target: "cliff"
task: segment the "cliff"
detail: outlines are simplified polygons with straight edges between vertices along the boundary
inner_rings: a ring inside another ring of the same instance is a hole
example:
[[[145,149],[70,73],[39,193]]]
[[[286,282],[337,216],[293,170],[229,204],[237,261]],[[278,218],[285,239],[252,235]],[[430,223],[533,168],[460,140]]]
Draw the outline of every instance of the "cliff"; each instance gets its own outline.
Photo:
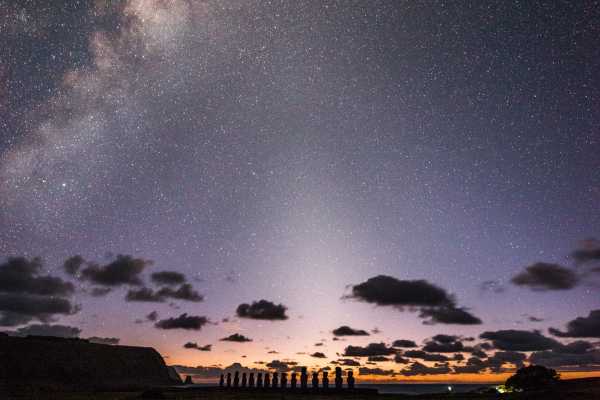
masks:
[[[173,375],[158,352],[152,348],[127,346],[120,346],[92,343],[82,339],[68,339],[49,337],[15,337],[0,335],[0,389],[32,386],[60,390],[109,390],[142,388],[180,384],[179,376]]]

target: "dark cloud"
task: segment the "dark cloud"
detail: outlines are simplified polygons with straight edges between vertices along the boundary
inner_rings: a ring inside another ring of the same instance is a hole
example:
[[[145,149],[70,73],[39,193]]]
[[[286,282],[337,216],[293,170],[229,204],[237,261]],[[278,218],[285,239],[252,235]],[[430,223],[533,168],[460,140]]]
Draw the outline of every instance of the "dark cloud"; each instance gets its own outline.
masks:
[[[398,364],[407,364],[411,361],[408,359],[401,356],[403,355],[399,354],[396,354],[394,358],[394,362]]]
[[[598,310],[592,310],[587,317],[578,317],[573,320],[568,322],[566,331],[561,331],[555,328],[550,328],[549,330],[551,334],[560,337],[589,337],[600,338],[600,309]]]
[[[600,351],[590,342],[578,340],[551,350],[532,353],[529,358],[529,363],[543,365],[549,367],[566,367],[579,368],[595,366],[596,371],[600,366]]]
[[[220,339],[221,341],[240,342],[250,342],[253,340],[251,339],[238,333],[236,333],[226,337]]]
[[[361,366],[360,362],[357,361],[352,359],[338,359],[336,363],[343,366],[354,366],[358,367]]]
[[[350,298],[382,306],[392,306],[402,309],[406,307],[420,307],[420,318],[428,318],[427,324],[441,323],[448,324],[480,324],[481,320],[471,314],[464,308],[457,307],[453,298],[443,289],[424,280],[400,280],[390,276],[380,275],[352,287],[352,293],[344,298]]]
[[[480,373],[484,371],[488,368],[487,364],[479,358],[475,357],[470,357],[467,361],[465,365],[457,365],[453,367],[453,373]]]
[[[519,368],[523,366],[526,355],[522,353],[513,351],[498,351],[492,356],[485,360],[486,365],[491,371],[496,373],[503,372],[506,370],[504,367],[507,363],[513,364],[515,368]]]
[[[543,318],[539,318],[531,315],[525,315],[528,321],[533,322],[543,322],[544,320]]]
[[[204,316],[189,316],[185,312],[178,317],[161,320],[155,323],[155,327],[161,329],[178,329],[195,330],[199,330],[210,321]]]
[[[552,350],[558,353],[575,354],[583,354],[592,350],[595,348],[595,345],[590,342],[581,340],[579,340],[566,344],[562,344],[558,347]]]
[[[0,293],[0,326],[14,326],[23,324],[35,319],[44,322],[50,322],[57,314],[64,315],[70,315],[75,313],[80,309],[71,303],[69,299],[58,297],[45,296],[27,295],[12,293]]]
[[[68,275],[75,276],[76,276],[79,271],[81,267],[85,262],[85,261],[82,256],[78,255],[76,255],[69,258],[64,262],[63,267],[65,271]]]
[[[360,367],[359,370],[359,375],[367,375],[388,376],[395,376],[397,373],[393,370],[384,370],[380,368],[376,368]]]
[[[369,358],[368,356],[368,361],[371,362],[385,362],[390,361],[390,359],[384,356],[370,356]]]
[[[516,285],[530,287],[536,290],[566,290],[574,287],[578,284],[579,279],[575,271],[556,264],[539,262],[525,268],[525,270],[512,278],[511,282]]]
[[[244,303],[239,305],[236,311],[237,315],[242,318],[258,319],[263,320],[285,320],[289,317],[286,314],[287,307],[282,304],[277,305],[272,302],[263,299],[257,302],[256,301],[251,304]]]
[[[162,271],[156,272],[151,274],[151,280],[155,283],[159,285],[176,285],[185,283],[186,279],[184,274],[174,271]]]
[[[464,308],[458,308],[451,305],[449,306],[445,306],[433,308],[423,308],[420,313],[420,318],[431,318],[423,323],[427,324],[433,324],[437,323],[450,324],[468,325],[481,324],[482,322],[479,318],[471,314]]]
[[[423,364],[419,362],[413,362],[409,367],[404,369],[398,373],[405,376],[426,375],[432,375],[447,374],[451,372],[451,370],[448,364],[438,364],[434,366],[430,367]]]
[[[447,361],[450,359],[446,356],[441,354],[434,354],[421,350],[410,350],[403,353],[404,357],[421,359],[425,361],[433,361],[440,362]]]
[[[79,336],[82,330],[76,327],[55,324],[57,325],[41,324],[33,324],[28,326],[20,328],[15,331],[6,332],[11,335],[18,336],[48,336],[68,338],[75,338]]]
[[[107,287],[95,287],[91,289],[90,294],[91,296],[96,297],[101,297],[106,295],[111,292],[112,289]]]
[[[588,262],[600,261],[600,240],[589,238],[591,239],[584,240],[579,248],[572,252],[571,256],[577,264],[589,263]]]
[[[347,297],[382,306],[394,306],[398,307],[413,306],[440,306],[452,304],[452,300],[445,290],[430,283],[424,280],[399,280],[391,276],[379,275],[352,287],[352,294]]]
[[[338,328],[333,330],[332,333],[336,336],[367,336],[370,334],[364,330],[356,329],[354,329],[348,326],[341,326]]]
[[[158,315],[157,311],[153,311],[146,315],[146,319],[153,322],[157,321],[158,317]]]
[[[182,285],[177,289],[175,290],[170,287],[164,287],[157,291],[155,291],[151,288],[143,287],[139,289],[130,289],[126,296],[126,301],[151,302],[163,302],[170,298],[173,299],[183,300],[195,302],[199,302],[203,301],[203,296],[193,289],[193,287],[187,283]]]
[[[45,296],[59,296],[63,297],[71,295],[74,290],[73,284],[60,278],[47,275],[40,275],[42,267],[42,262],[40,258],[34,258],[30,260],[22,257],[10,258],[3,264],[0,264],[0,292],[36,295]]]
[[[276,370],[279,372],[285,372],[290,371],[293,367],[297,366],[298,363],[294,361],[285,360],[285,361],[276,360],[273,360],[265,365],[267,368]]]
[[[483,350],[479,349],[473,349],[471,353],[474,356],[480,358],[487,358],[487,355]]]
[[[201,351],[211,351],[212,349],[212,345],[210,344],[202,346],[199,346],[197,343],[193,342],[188,342],[184,344],[183,347],[187,349],[195,349]]]
[[[128,255],[117,255],[116,259],[112,262],[106,265],[102,266],[95,264],[88,263],[87,267],[81,270],[81,278],[89,281],[95,284],[106,286],[133,285],[142,285],[140,275],[146,267],[152,264],[152,261],[146,260],[139,258],[134,258]]]
[[[459,337],[460,336],[443,334],[438,334],[434,336],[433,335],[432,340],[439,343],[448,344],[454,343],[458,341]]]
[[[8,259],[4,264],[0,264],[0,326],[17,326],[36,320],[43,322],[49,322],[58,315],[69,315],[78,311],[78,307],[74,306],[68,298],[73,294],[74,288],[73,284],[60,278],[49,275],[41,275],[42,263],[40,258],[27,259],[22,257]]]
[[[464,347],[462,343],[459,341],[451,343],[442,343],[431,341],[425,344],[423,348],[424,351],[428,352],[449,353],[463,351]]]
[[[320,352],[315,352],[310,355],[310,356],[316,358],[327,358],[327,357],[324,353]]]
[[[369,343],[366,347],[356,346],[347,346],[344,352],[344,356],[349,357],[359,357],[380,356],[393,355],[396,351],[395,349],[386,346],[385,343]]]
[[[430,352],[444,353],[448,353],[464,351],[464,347],[463,343],[459,340],[457,336],[453,336],[449,335],[440,334],[433,337],[431,341],[427,341],[423,348],[423,351]]]
[[[127,292],[126,297],[126,301],[135,302],[164,302],[165,298],[161,296],[151,288],[143,287],[139,289],[131,289]]]
[[[191,285],[187,283],[181,285],[178,289],[174,290],[169,287],[165,287],[159,290],[157,294],[159,297],[176,299],[194,302],[200,302],[204,300],[203,296],[193,289]]]
[[[497,349],[511,351],[537,351],[546,350],[558,347],[560,344],[554,339],[546,337],[538,331],[508,330],[500,330],[498,331],[489,331],[483,332],[480,336],[480,338],[492,341],[493,346]]]
[[[275,350],[271,350],[266,354],[279,354],[279,352]]]
[[[111,337],[101,337],[93,336],[86,339],[90,342],[99,344],[118,345],[120,341],[120,339],[119,338]]]
[[[400,339],[399,340],[395,340],[392,344],[392,347],[403,348],[413,348],[417,347],[417,345],[414,341],[410,340]]]

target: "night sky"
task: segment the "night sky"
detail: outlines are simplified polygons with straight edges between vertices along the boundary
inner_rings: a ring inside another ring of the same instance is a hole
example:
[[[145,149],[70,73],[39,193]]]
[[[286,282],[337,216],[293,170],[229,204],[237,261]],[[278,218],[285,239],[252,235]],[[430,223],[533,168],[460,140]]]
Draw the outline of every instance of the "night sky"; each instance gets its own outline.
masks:
[[[367,379],[494,380],[523,363],[535,362],[566,371],[600,371],[600,297],[600,168],[600,2],[591,0],[563,1],[219,1],[215,0],[33,1],[0,0],[0,329],[19,335],[37,329],[157,348],[169,364],[222,367],[238,362],[251,368],[303,365],[316,367],[351,365]],[[392,345],[399,339],[416,341],[414,349]]]

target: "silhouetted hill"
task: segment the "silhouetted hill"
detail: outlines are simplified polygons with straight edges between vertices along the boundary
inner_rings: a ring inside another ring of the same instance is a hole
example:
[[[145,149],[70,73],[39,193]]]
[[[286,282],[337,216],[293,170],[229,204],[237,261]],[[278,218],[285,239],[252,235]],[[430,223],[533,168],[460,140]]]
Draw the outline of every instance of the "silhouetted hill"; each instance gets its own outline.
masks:
[[[31,386],[56,390],[108,390],[142,388],[180,384],[181,380],[177,374],[169,370],[160,354],[154,348],[126,346],[120,346],[92,343],[83,339],[69,339],[50,337],[29,336],[24,338],[0,335],[0,389],[12,390],[19,387]]]

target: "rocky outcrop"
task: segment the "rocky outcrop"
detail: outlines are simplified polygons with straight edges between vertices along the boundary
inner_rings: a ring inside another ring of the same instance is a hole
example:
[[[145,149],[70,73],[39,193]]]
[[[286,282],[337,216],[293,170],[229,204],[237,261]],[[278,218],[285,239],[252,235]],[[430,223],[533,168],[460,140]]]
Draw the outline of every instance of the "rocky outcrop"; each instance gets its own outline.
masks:
[[[143,388],[181,384],[181,380],[178,375],[169,370],[160,354],[152,348],[144,347],[120,346],[92,343],[82,339],[69,339],[49,337],[15,337],[0,335],[0,387],[8,388],[23,386],[33,386],[59,390],[109,390]]]

